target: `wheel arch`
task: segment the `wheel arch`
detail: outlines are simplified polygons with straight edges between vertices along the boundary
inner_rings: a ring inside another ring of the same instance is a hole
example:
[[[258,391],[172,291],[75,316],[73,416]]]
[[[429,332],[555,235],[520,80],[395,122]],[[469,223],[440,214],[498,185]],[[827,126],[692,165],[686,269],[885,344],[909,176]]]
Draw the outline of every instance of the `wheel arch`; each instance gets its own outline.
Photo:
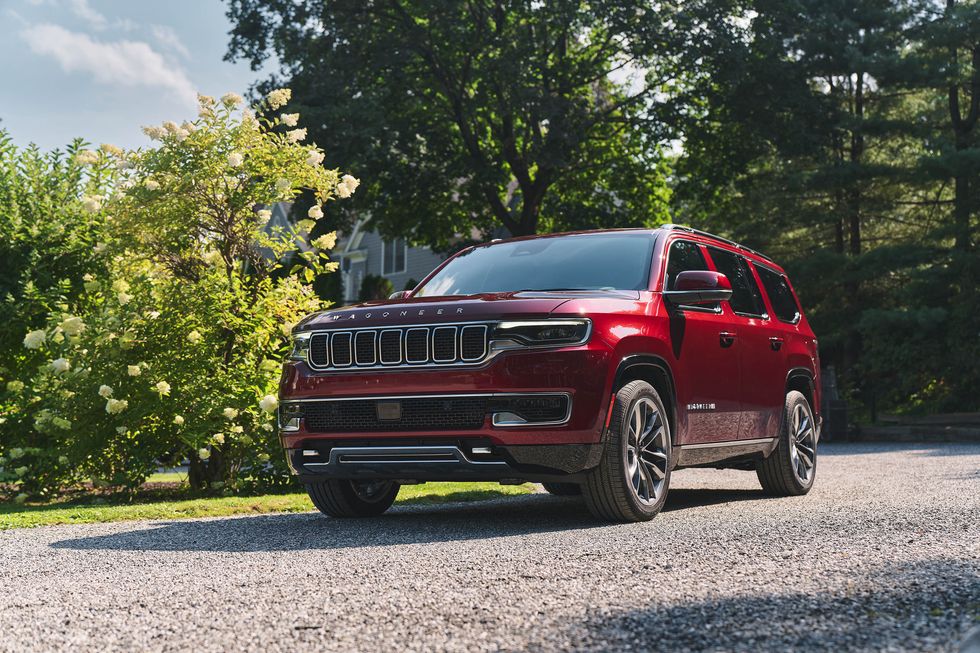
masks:
[[[808,368],[797,367],[792,369],[787,373],[784,395],[792,391],[799,391],[807,400],[810,405],[810,409],[817,415],[819,412],[819,407],[815,406],[814,401],[816,395],[815,386],[814,375]]]
[[[613,395],[626,384],[635,380],[642,380],[647,382],[657,390],[665,404],[668,414],[668,423],[671,430],[673,445],[677,442],[677,397],[673,374],[668,362],[658,355],[635,354],[624,357],[620,362],[615,373],[611,390]]]

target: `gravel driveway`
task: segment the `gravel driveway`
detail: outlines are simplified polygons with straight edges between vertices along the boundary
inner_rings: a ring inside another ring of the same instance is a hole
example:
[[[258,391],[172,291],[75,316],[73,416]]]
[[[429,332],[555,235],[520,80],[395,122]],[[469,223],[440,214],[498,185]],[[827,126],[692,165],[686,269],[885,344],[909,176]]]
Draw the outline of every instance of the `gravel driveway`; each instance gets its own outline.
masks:
[[[341,522],[312,514],[49,527],[0,533],[0,650],[371,650],[805,650],[952,651],[965,632],[980,623],[980,445],[823,445],[815,489],[804,498],[768,499],[761,495],[754,473],[707,470],[678,471],[664,513],[647,525],[594,524],[577,501],[540,494],[475,504],[396,508],[380,519]]]

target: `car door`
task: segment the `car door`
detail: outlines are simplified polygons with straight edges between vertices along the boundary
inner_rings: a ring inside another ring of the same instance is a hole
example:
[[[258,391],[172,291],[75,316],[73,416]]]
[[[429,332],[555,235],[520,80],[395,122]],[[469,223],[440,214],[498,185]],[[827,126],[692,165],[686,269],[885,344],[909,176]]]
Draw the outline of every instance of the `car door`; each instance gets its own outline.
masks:
[[[774,324],[767,310],[755,273],[743,256],[727,249],[708,246],[708,253],[717,271],[726,275],[732,284],[733,292],[731,299],[725,303],[735,322],[739,340],[741,417],[738,440],[750,440],[775,437],[778,433],[785,381],[785,352],[782,346],[781,329]]]
[[[720,305],[698,306],[668,306],[671,346],[675,359],[673,366],[677,394],[681,444],[693,444],[734,440],[738,438],[741,407],[738,388],[739,370],[738,344],[730,314],[725,313]],[[676,239],[668,244],[666,269],[663,290],[672,290],[678,273],[690,270],[710,270],[701,244],[685,239]]]

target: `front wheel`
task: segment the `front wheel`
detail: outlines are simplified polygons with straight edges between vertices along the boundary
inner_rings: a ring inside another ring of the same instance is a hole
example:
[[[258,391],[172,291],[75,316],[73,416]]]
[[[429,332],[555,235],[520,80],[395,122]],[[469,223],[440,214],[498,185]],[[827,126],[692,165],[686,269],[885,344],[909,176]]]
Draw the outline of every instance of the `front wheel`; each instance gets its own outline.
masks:
[[[671,435],[666,410],[656,390],[648,383],[638,380],[624,385],[616,394],[602,458],[598,466],[587,475],[583,493],[590,511],[601,519],[619,522],[636,522],[650,520],[663,508],[668,491],[671,468]]]
[[[809,403],[804,395],[797,391],[790,391],[786,396],[781,431],[776,449],[766,458],[757,464],[757,474],[764,491],[771,496],[795,496],[807,494],[813,486],[816,473],[817,455],[817,434],[814,417]]]
[[[326,515],[340,518],[377,516],[385,512],[393,503],[401,486],[392,481],[359,481],[343,479],[324,479],[306,484],[306,489],[315,507]]]

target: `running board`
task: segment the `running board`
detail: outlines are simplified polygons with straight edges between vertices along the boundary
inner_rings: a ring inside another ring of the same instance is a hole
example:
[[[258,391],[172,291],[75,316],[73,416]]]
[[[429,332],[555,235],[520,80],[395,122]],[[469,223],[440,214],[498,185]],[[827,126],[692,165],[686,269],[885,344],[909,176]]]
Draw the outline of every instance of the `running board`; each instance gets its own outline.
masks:
[[[778,438],[763,438],[756,439],[682,445],[677,447],[676,467],[687,467],[708,465],[734,459],[749,457],[765,458],[775,449],[778,443]]]

